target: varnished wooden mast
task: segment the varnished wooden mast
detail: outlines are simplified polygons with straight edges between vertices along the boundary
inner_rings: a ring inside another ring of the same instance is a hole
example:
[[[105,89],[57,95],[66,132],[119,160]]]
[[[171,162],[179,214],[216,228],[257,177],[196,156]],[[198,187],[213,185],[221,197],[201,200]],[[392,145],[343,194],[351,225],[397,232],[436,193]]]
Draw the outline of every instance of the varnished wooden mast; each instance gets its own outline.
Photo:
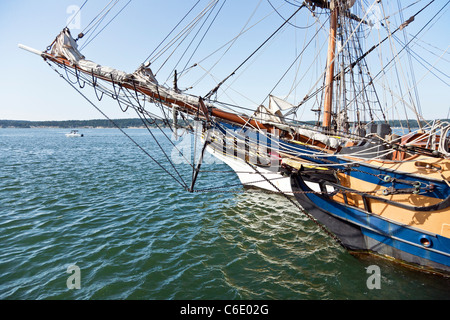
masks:
[[[335,55],[336,41],[338,8],[335,1],[334,6],[332,3],[332,9],[330,19],[330,30],[328,48],[327,63],[326,84],[325,89],[324,106],[323,127],[330,130],[331,124],[331,111],[332,103],[333,87],[333,83],[335,59]]]

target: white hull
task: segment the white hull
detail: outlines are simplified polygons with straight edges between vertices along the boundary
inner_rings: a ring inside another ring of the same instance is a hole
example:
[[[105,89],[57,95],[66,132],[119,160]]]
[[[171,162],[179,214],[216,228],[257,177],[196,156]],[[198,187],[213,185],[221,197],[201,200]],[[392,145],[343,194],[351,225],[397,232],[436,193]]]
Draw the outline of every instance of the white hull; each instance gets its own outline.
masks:
[[[78,130],[73,130],[69,133],[64,134],[67,136],[65,137],[83,137],[83,134],[79,133]]]
[[[234,170],[243,185],[247,187],[251,187],[278,193],[282,193],[293,196],[290,177],[284,176],[279,172],[273,172],[263,167],[257,166],[257,171],[245,162],[232,156],[228,156],[209,147],[207,147],[207,151],[215,157],[227,164],[230,168]],[[319,191],[320,190],[317,184],[311,184],[310,186],[312,190]]]
[[[264,143],[260,146],[251,142],[247,146],[241,139],[236,143],[235,135],[231,133],[226,138],[222,133],[213,132],[213,137],[207,140],[212,142],[206,147],[206,151],[216,158],[225,163],[235,172],[243,186],[265,190],[269,192],[294,196],[291,184],[291,177],[287,175],[283,175],[280,170],[281,168],[278,158],[278,153],[276,149],[271,150],[273,154],[264,147]],[[319,184],[310,182],[305,182],[312,191],[321,192]],[[260,160],[270,165],[265,166],[252,164]],[[327,186],[331,192],[333,188]],[[244,160],[250,161],[251,165]],[[262,157],[258,160],[259,155]]]

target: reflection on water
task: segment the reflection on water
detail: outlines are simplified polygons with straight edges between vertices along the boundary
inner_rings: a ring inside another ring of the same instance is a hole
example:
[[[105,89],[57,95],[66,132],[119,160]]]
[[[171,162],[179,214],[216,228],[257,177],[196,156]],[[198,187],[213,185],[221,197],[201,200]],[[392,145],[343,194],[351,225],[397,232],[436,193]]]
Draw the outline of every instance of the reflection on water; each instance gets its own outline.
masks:
[[[449,281],[408,270],[379,259],[361,259],[348,254],[284,196],[247,190],[242,193],[211,192],[207,193],[187,193],[116,130],[84,130],[84,139],[67,139],[62,131],[46,129],[0,129],[0,198],[2,202],[2,214],[0,218],[0,299],[448,299]],[[239,179],[223,164],[210,164],[206,169],[219,172],[201,172],[197,188],[213,188],[219,185],[235,185]],[[380,265],[382,277],[381,290],[368,290],[366,268],[372,264]],[[76,264],[81,270],[81,290],[69,290],[66,285],[67,267]],[[129,133],[160,160],[165,160],[148,140],[144,130],[134,130]],[[188,182],[192,173],[191,166],[179,166],[178,171]]]

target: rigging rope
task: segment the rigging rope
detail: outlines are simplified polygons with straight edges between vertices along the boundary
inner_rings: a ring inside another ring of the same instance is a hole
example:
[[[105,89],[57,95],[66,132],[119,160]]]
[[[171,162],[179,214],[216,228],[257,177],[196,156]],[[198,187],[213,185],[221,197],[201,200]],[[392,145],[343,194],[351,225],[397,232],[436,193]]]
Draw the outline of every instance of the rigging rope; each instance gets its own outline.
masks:
[[[267,39],[254,53],[253,51],[252,55],[246,59],[235,71],[239,69],[248,59],[250,59],[253,54],[254,54],[276,33],[281,29],[284,24],[278,29],[278,30],[273,33],[269,39]],[[117,0],[109,10],[105,13],[101,19],[97,22],[95,22],[98,23],[97,28],[100,22],[104,19],[104,18],[117,3],[120,0]],[[81,84],[79,81],[78,74],[77,76],[77,71],[75,68],[75,74],[76,74],[78,83],[81,88]],[[64,78],[65,80],[69,82],[70,81],[71,83],[68,84],[72,85],[77,83],[77,82],[72,82],[68,79]],[[304,6],[302,6],[288,19],[290,19]],[[433,0],[424,8],[416,14],[416,15],[426,8],[429,4],[430,4],[435,0]],[[119,93],[116,93],[117,98],[119,96],[121,87],[119,90]],[[122,10],[132,1],[130,0],[125,6]],[[406,47],[409,43],[411,43],[412,39],[407,43]],[[218,85],[220,86],[225,80],[229,79],[228,78],[223,81],[223,82]],[[286,23],[290,20],[286,20],[285,23]],[[92,26],[90,30],[89,28],[89,31],[94,27]],[[187,186],[186,185],[183,180],[184,185],[185,186]],[[423,29],[422,27],[422,30],[418,32],[420,33]],[[417,37],[417,33],[416,35],[413,37]],[[444,6],[445,7],[450,1]],[[93,103],[88,100],[91,104]],[[84,5],[86,2],[82,5],[84,6]],[[59,72],[55,70],[55,71],[59,73]],[[127,98],[129,97],[125,95]],[[182,179],[180,175],[181,181]],[[113,18],[114,19],[117,15]],[[105,118],[109,119],[108,117]],[[110,4],[112,2],[111,0]],[[112,21],[111,19],[110,23]],[[61,73],[60,76],[62,76]],[[183,184],[179,183],[182,185],[183,185]],[[109,5],[108,3],[108,5],[107,8]],[[430,19],[430,21],[429,24],[431,21]],[[397,54],[398,55],[400,52]],[[78,89],[77,91],[79,92]],[[100,109],[99,111],[101,112]],[[366,149],[365,151],[367,151]],[[211,12],[210,13],[211,15]],[[209,28],[208,29],[209,31]],[[233,73],[234,75],[234,72]],[[114,82],[113,83],[114,85]],[[83,85],[84,87],[84,84]],[[218,87],[217,88],[218,90]]]
[[[245,59],[230,75],[223,80],[205,96],[205,99],[209,99],[212,95],[216,93],[219,88],[231,77],[245,64],[274,36],[296,15],[304,6],[305,5],[301,5],[287,20],[285,20],[283,24],[268,37],[257,49],[250,54],[250,56]]]
[[[212,20],[207,29],[198,43],[184,67],[183,70],[185,70],[203,41],[213,24],[216,20],[219,14],[224,6],[226,2],[226,0],[225,0]],[[172,70],[172,71],[169,76],[173,74],[175,71],[178,64],[179,63],[180,63],[184,56],[187,52],[189,48],[196,38],[214,10],[216,5],[219,3],[217,2],[214,6],[197,32],[185,50],[185,51],[181,56],[178,61],[178,62]]]
[[[303,56],[303,54],[315,38],[323,26],[328,20],[327,19],[311,38],[309,42],[304,46],[303,50],[299,53],[295,59],[287,69],[280,79],[279,80],[274,86],[270,92],[268,93],[264,99],[260,104],[261,106],[266,101],[283,79],[288,73],[298,60],[299,58]],[[297,107],[298,108],[293,108],[295,109],[299,108]],[[294,112],[296,111],[291,111]]]
[[[113,22],[120,13],[130,4],[132,0],[129,0],[119,11],[99,32],[96,35],[89,39],[89,37],[80,49],[81,50],[88,46],[94,39],[98,37],[98,36],[105,28],[109,26],[109,24]]]
[[[110,0],[110,1],[91,21],[83,30],[81,33],[83,34],[87,34],[88,33],[102,20],[109,11],[110,10],[116,5],[119,0],[115,0],[116,2],[116,3],[112,5],[112,6],[98,21],[96,21],[100,16],[111,4],[114,0]]]
[[[155,76],[158,73],[171,57],[182,43],[186,40],[189,35],[194,29],[204,16],[216,6],[219,0],[212,0],[206,8],[199,14],[197,16],[192,22],[185,27],[167,44],[160,50],[157,53],[152,59],[152,63],[157,59],[158,59],[167,51],[179,41],[179,43],[162,64],[159,69],[155,72]],[[177,26],[182,22],[180,22]]]
[[[232,47],[239,37],[246,33],[260,23],[273,14],[273,11],[252,25],[250,27],[246,28],[249,23],[256,12],[260,5],[263,0],[260,0],[252,14],[249,18],[244,26],[239,33],[239,34],[217,49],[205,57],[203,58],[193,65],[186,69],[181,71],[180,74],[186,74],[184,73],[194,67],[198,66],[206,72],[190,87],[194,87],[200,83],[207,75],[211,73],[212,70]],[[201,67],[201,63],[202,63],[227,46],[228,45],[228,47],[218,60],[207,70]]]
[[[47,61],[46,61],[49,66],[62,78],[77,92],[91,105],[99,112],[118,129],[134,144],[142,151],[152,160],[165,172],[184,189],[187,190],[188,188],[187,184],[182,181],[180,181],[160,163],[156,159],[150,155],[148,151],[146,150],[140,145],[129,135],[113,120],[111,119],[84,94],[69,80],[65,78],[63,74],[61,73],[55,68]]]
[[[176,29],[181,23],[191,12],[198,4],[201,1],[199,0],[194,4],[194,5],[185,15],[171,31],[160,43],[149,55],[143,62],[142,64],[144,64],[149,61],[151,57],[165,41]]]
[[[273,5],[270,1],[271,0],[267,0],[267,1],[275,12],[277,13],[279,17],[285,21],[287,21],[286,20],[280,13]],[[301,27],[291,23],[292,22],[288,22],[290,26],[291,26],[298,29],[307,29],[313,26],[314,24],[314,23],[310,25],[305,27]]]
[[[397,52],[395,56],[375,75],[371,78],[374,80],[378,78],[380,74],[384,73],[385,69],[392,63],[397,59],[400,54],[429,24],[435,19],[438,15],[450,2],[450,0],[449,0],[418,32],[409,40],[401,50]],[[430,2],[424,7],[420,10],[406,22],[402,24],[403,27],[407,25],[406,23],[410,20],[412,19],[419,14],[432,3],[436,0],[433,0]],[[355,97],[352,101],[349,102],[349,104],[354,102],[356,98],[360,95],[362,91],[366,90],[369,84],[367,84]],[[420,121],[418,121],[419,126],[421,126]],[[400,27],[395,30],[397,31]]]
[[[69,26],[78,15],[81,11],[81,10],[85,5],[88,1],[89,0],[85,0],[85,1],[76,13],[75,13],[70,21],[68,21],[67,25],[64,27],[67,28]]]
[[[328,235],[344,248],[345,248],[341,240],[332,233],[329,231],[321,224],[310,214],[303,209],[297,202],[290,198],[287,194],[282,192],[276,185],[271,182],[268,178],[261,174],[257,168],[248,162],[246,163],[254,170],[258,173],[274,188],[279,192],[290,202],[299,209],[299,211],[318,226],[322,231]]]

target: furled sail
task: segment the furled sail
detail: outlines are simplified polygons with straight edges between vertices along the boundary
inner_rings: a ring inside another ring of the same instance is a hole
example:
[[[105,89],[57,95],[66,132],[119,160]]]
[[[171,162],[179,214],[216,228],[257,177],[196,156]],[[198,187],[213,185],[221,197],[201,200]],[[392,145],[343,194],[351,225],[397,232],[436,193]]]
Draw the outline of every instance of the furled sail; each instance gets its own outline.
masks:
[[[56,57],[60,57],[65,58],[74,64],[78,63],[80,61],[85,59],[84,55],[81,54],[78,50],[78,46],[76,42],[72,37],[70,33],[69,29],[65,28],[56,38],[54,44],[51,49],[50,54]]]
[[[150,91],[145,93],[152,93],[154,98],[156,94],[159,100],[163,102],[189,105],[194,108],[198,105],[198,97],[182,94],[170,89],[158,85],[158,83],[149,66],[142,65],[133,73],[127,73],[107,66],[103,66],[87,59],[78,51],[77,43],[72,37],[68,28],[66,28],[58,35],[52,47],[50,54],[56,58],[62,58],[68,60],[72,66],[79,70],[105,80],[118,83],[127,82],[133,85],[141,87],[142,86]]]

